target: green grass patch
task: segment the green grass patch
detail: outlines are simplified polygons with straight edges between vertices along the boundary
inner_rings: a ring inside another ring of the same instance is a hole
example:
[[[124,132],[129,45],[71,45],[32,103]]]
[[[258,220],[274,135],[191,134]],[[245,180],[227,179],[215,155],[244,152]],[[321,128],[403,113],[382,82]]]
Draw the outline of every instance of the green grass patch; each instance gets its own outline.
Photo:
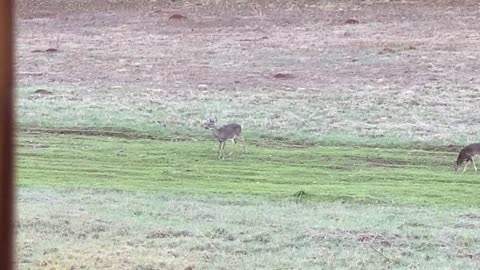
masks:
[[[451,165],[456,154],[449,152],[379,148],[319,146],[302,148],[293,148],[278,146],[259,146],[247,144],[247,154],[240,145],[227,144],[226,150],[227,156],[225,160],[217,160],[217,145],[212,141],[163,141],[144,139],[130,139],[65,135],[23,135],[17,139],[17,184],[21,186],[56,186],[113,188],[137,191],[160,191],[202,194],[250,194],[278,198],[295,198],[295,192],[304,191],[313,200],[366,202],[373,203],[434,205],[480,206],[480,178],[474,173],[454,174]]]

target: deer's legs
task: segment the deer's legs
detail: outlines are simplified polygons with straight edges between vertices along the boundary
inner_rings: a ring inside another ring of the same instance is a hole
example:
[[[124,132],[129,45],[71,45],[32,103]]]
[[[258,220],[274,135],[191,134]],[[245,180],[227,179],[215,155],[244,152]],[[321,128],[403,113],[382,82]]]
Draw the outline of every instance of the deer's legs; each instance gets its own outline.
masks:
[[[237,136],[233,138],[232,137],[232,141],[236,144],[239,139],[242,143],[245,154],[246,152],[246,146],[245,141],[243,136]]]
[[[224,151],[225,147],[225,144],[227,143],[223,142],[221,144],[221,156],[223,160],[225,157]]]
[[[221,159],[222,155],[222,146],[223,142],[220,142],[219,145],[218,155],[218,159]]]
[[[475,171],[476,172],[477,172],[477,168],[474,161],[473,156],[471,160],[471,161],[474,167]]]
[[[246,146],[245,141],[243,136],[238,138],[241,140],[241,141],[243,145],[244,151],[246,154]]]
[[[465,165],[464,167],[463,174],[466,170],[468,165],[468,160],[466,163],[465,161]]]

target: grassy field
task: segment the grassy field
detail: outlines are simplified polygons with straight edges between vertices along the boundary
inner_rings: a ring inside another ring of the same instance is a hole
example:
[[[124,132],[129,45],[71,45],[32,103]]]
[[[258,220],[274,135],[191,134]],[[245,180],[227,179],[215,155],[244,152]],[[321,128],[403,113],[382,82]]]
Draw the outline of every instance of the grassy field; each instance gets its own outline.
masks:
[[[474,141],[479,137],[480,123],[477,115],[478,105],[471,100],[476,98],[480,81],[478,74],[480,20],[476,1],[447,2],[443,1],[414,1],[410,4],[379,1],[292,1],[269,0],[260,5],[254,1],[166,1],[137,1],[130,3],[100,3],[90,0],[82,1],[82,8],[75,8],[78,0],[43,0],[43,12],[30,6],[29,1],[19,1],[18,42],[18,120],[21,125],[30,127],[107,129],[200,136],[205,115],[214,113],[221,122],[240,121],[249,137],[281,138],[300,142],[365,144],[374,143],[399,145],[416,143],[440,145],[459,145]],[[172,13],[180,13],[189,17],[182,21],[167,20]],[[343,22],[353,16],[361,22],[351,26]],[[290,75],[285,79],[274,78],[278,73]],[[47,95],[34,93],[39,89],[50,91]],[[56,52],[32,52],[55,48]]]
[[[480,223],[480,212],[478,208],[434,207],[413,207],[366,204],[352,204],[306,201],[297,203],[283,200],[270,200],[257,196],[231,194],[227,196],[211,195],[174,195],[169,192],[131,192],[118,190],[63,187],[27,187],[18,192],[19,211],[17,252],[19,269],[473,269],[479,269]]]
[[[475,173],[455,174],[452,167],[455,153],[435,151],[350,147],[308,147],[300,148],[280,146],[249,145],[246,154],[241,146],[232,144],[227,146],[228,157],[224,160],[217,160],[217,145],[213,142],[180,141],[176,142],[141,139],[126,139],[107,137],[89,137],[65,135],[30,135],[20,137],[18,141],[18,185],[23,186],[46,186],[115,188],[136,191],[156,191],[199,194],[213,193],[224,194],[255,194],[273,198],[292,198],[295,193],[302,191],[313,200],[368,202],[394,204],[448,205],[474,207],[480,207],[480,181]]]
[[[480,177],[472,171],[455,175],[452,164],[461,146],[479,140],[478,107],[480,42],[480,12],[477,1],[384,1],[302,0],[174,1],[18,0],[16,6],[17,132],[17,269],[186,269],[480,269]],[[247,153],[238,145],[227,145],[227,159],[217,160],[217,145],[202,125],[206,115],[215,115],[221,123],[239,122],[247,142]],[[174,12],[187,16],[185,20],[169,20]],[[345,24],[346,19],[357,19],[359,24]]]
[[[280,269],[475,269],[480,266],[480,182],[476,173],[455,174],[450,167],[454,152],[356,147],[296,147],[264,145],[252,142],[245,153],[240,145],[227,145],[227,159],[218,161],[215,143],[202,141],[167,141],[90,136],[25,134],[18,138],[17,149],[19,219],[17,223],[19,267],[46,269],[104,269],[117,268],[140,269]]]

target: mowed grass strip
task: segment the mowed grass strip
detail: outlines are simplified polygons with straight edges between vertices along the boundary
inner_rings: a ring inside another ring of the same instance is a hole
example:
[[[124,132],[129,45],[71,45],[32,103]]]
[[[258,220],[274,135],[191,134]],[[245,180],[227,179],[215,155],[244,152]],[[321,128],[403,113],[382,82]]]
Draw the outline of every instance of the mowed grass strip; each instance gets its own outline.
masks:
[[[471,171],[464,174],[453,173],[452,165],[457,153],[382,148],[340,147],[322,147],[294,148],[275,146],[256,146],[247,144],[247,153],[243,152],[241,145],[226,144],[226,160],[217,160],[217,144],[213,141],[167,141],[64,135],[42,135],[21,134],[17,139],[17,184],[21,186],[55,186],[111,188],[137,191],[161,191],[202,194],[214,193],[227,194],[251,194],[277,198],[292,198],[297,191],[304,191],[313,200],[366,202],[371,203],[437,205],[451,205],[471,207],[480,207],[480,176]]]

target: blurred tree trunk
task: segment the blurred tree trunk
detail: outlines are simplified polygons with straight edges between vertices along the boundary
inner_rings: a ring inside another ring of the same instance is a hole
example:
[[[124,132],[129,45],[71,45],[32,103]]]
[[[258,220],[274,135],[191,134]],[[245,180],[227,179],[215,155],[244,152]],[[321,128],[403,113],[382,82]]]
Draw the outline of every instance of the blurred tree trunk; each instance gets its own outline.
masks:
[[[14,237],[13,224],[13,145],[13,93],[13,14],[13,0],[1,0],[0,3],[0,160],[0,258],[0,269],[5,270],[13,269],[12,265],[13,261],[13,241]]]

